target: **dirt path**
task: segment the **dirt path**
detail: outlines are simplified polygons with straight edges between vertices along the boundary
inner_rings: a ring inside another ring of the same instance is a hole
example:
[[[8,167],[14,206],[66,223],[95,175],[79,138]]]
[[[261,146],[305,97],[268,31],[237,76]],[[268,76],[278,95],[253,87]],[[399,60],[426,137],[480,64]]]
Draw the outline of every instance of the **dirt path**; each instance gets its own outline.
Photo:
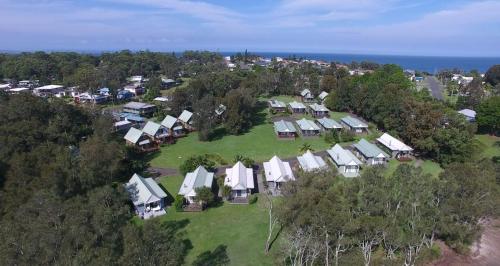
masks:
[[[471,265],[478,266],[496,266],[500,265],[500,220],[495,220],[493,221],[488,221],[484,223],[484,230],[481,238],[472,245],[470,255],[466,256],[458,254],[447,246],[442,242],[438,242],[442,252],[442,258],[427,265],[430,266],[467,266]]]

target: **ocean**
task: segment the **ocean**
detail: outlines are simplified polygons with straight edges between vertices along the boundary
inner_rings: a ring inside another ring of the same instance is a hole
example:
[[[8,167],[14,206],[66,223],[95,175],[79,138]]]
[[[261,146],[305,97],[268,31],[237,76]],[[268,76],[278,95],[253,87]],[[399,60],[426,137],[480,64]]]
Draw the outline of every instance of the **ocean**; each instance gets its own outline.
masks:
[[[259,55],[267,58],[278,57],[286,58],[293,55],[298,58],[302,58],[314,60],[323,60],[329,62],[334,61],[344,63],[367,61],[374,62],[381,64],[396,64],[400,66],[404,69],[409,69],[428,72],[432,74],[436,73],[440,70],[457,68],[466,72],[475,69],[484,74],[492,65],[500,64],[500,57],[449,57],[427,56],[409,56],[387,55],[372,55],[350,54],[337,54],[315,53],[296,53],[274,52],[248,52]],[[235,54],[235,52],[222,52],[220,53],[226,56]]]

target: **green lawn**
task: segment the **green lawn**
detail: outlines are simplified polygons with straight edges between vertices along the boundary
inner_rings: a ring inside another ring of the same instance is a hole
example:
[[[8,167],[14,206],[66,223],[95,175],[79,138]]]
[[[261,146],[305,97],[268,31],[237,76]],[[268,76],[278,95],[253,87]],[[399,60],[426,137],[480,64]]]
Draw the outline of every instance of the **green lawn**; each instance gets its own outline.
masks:
[[[480,147],[479,147],[482,152],[482,156],[486,158],[491,158],[495,156],[500,156],[500,137],[493,136],[489,135],[476,135],[476,140],[478,140],[480,144]]]
[[[186,260],[186,264],[191,264],[198,255],[206,251],[213,251],[217,246],[222,245],[227,246],[227,252],[232,265],[272,265],[276,264],[274,260],[276,254],[278,250],[279,245],[276,241],[270,253],[267,257],[264,253],[264,246],[267,235],[267,212],[260,199],[256,204],[248,205],[237,205],[225,204],[219,207],[214,208],[210,208],[202,212],[194,213],[190,213],[176,212],[173,208],[169,208],[166,215],[159,218],[168,221],[177,221],[188,220],[186,227],[181,232],[184,238],[189,239],[193,247],[188,253]],[[171,195],[175,196],[182,182],[182,177],[176,176],[171,177],[163,177],[161,183]]]
[[[212,154],[220,156],[228,163],[232,163],[234,156],[240,154],[249,157],[258,162],[269,160],[272,156],[277,155],[283,158],[298,156],[300,147],[305,143],[309,143],[314,150],[325,150],[331,146],[324,141],[323,137],[309,138],[298,138],[294,140],[281,140],[276,137],[272,124],[265,123],[260,125],[255,126],[247,133],[237,136],[232,135],[224,136],[220,139],[209,142],[200,142],[196,132],[190,133],[187,137],[181,138],[174,144],[166,146],[161,148],[161,152],[155,155],[151,161],[151,165],[157,167],[167,167],[176,168],[190,156],[202,154]]]
[[[421,161],[420,166],[421,167],[423,172],[429,174],[430,174],[434,177],[438,177],[439,175],[443,170],[438,163],[428,160],[425,160]],[[392,175],[396,169],[399,165],[404,163],[408,163],[415,166],[417,164],[417,160],[415,160],[408,162],[401,162],[397,160],[393,159],[391,159],[387,165],[386,172],[385,172],[387,176]]]

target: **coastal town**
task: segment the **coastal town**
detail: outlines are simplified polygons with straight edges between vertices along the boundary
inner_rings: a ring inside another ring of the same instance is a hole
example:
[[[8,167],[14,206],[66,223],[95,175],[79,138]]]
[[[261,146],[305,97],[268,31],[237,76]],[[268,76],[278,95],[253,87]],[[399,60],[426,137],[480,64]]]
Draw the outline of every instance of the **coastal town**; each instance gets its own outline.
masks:
[[[19,210],[15,199],[27,199],[36,192],[36,202],[58,206],[52,201],[80,195],[87,209],[99,210],[99,214],[86,214],[91,223],[114,217],[124,217],[111,223],[119,229],[108,231],[127,247],[122,259],[133,261],[138,257],[127,246],[140,240],[145,245],[155,237],[169,250],[182,249],[169,254],[176,264],[195,264],[208,249],[211,255],[236,265],[306,264],[295,261],[302,255],[307,261],[315,258],[315,245],[321,246],[327,231],[331,244],[344,251],[330,256],[346,265],[350,259],[364,265],[406,262],[410,265],[433,262],[443,258],[439,250],[467,248],[464,242],[473,240],[478,227],[470,228],[463,225],[470,222],[493,229],[484,217],[495,217],[497,197],[499,148],[498,103],[500,66],[492,66],[487,72],[448,70],[429,73],[370,62],[329,62],[299,58],[266,58],[245,52],[227,56],[209,52],[187,52],[176,56],[162,53],[124,51],[95,57],[93,66],[83,63],[69,74],[55,71],[50,76],[40,76],[35,68],[31,79],[20,71],[2,72],[1,107],[5,136],[3,153],[10,167],[1,169],[7,177],[1,197],[6,200],[5,211]],[[17,156],[27,152],[43,157],[48,152],[53,161],[24,167],[15,165]],[[389,229],[417,222],[420,229],[411,233],[412,240],[399,244],[387,237],[411,237],[410,233],[394,232]],[[24,60],[35,60],[40,54],[6,55],[0,61],[6,68]],[[32,217],[53,210],[43,204],[22,212],[24,216]],[[35,191],[43,191],[45,186],[58,195],[53,199]],[[9,216],[9,226],[28,226]],[[26,183],[32,192],[24,191],[14,176]],[[66,60],[59,54],[45,54],[52,60]],[[191,248],[182,244],[181,234],[190,241]],[[59,222],[74,226],[71,221],[61,216]],[[121,73],[118,79],[110,79],[112,72]],[[9,247],[8,259],[18,251]],[[67,210],[66,217],[82,215]],[[418,213],[412,212],[415,201],[419,204]],[[366,249],[365,237],[369,237],[371,247]],[[119,67],[110,70],[107,60]],[[27,173],[41,176],[38,182]],[[178,226],[182,233],[168,230]],[[307,245],[308,238],[318,241]],[[464,229],[468,236],[458,236]],[[455,228],[449,233],[442,228]],[[447,220],[453,214],[457,220]]]

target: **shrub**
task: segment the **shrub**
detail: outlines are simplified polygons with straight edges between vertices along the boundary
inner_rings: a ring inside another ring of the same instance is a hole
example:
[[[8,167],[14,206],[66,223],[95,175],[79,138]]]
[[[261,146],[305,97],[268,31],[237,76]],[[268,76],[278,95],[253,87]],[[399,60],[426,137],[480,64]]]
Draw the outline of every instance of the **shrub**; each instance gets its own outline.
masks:
[[[209,171],[213,170],[214,166],[215,168],[215,164],[213,161],[209,160],[208,156],[206,154],[204,155],[193,156],[184,161],[184,162],[180,167],[180,172],[184,175],[195,170],[198,166],[203,166]]]
[[[222,185],[222,193],[221,193],[223,198],[227,199],[231,194],[232,188],[228,186],[224,185],[223,187]]]
[[[339,138],[340,142],[348,142],[353,141],[355,140],[355,136],[352,132],[347,130],[343,130],[340,134]]]
[[[250,196],[249,199],[249,204],[255,204],[257,202],[258,198],[259,197],[255,194],[254,194]]]
[[[176,210],[176,211],[181,212],[183,211],[184,201],[184,197],[181,195],[177,195],[175,198],[174,202],[174,206]]]

